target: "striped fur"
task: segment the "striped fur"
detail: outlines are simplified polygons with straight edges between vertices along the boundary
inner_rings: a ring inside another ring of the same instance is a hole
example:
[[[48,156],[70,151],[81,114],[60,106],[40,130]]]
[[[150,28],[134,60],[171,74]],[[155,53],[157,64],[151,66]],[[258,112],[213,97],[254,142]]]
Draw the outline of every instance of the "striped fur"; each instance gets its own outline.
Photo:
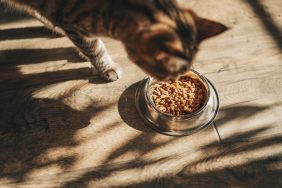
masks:
[[[118,79],[121,75],[121,69],[118,64],[114,63],[108,53],[103,43],[98,37],[102,36],[111,37],[121,41],[124,44],[130,59],[146,72],[155,77],[161,79],[165,79],[169,77],[175,77],[184,72],[191,66],[198,47],[199,42],[205,38],[213,36],[220,33],[226,29],[223,25],[199,18],[195,13],[190,10],[182,10],[177,4],[175,0],[0,0],[8,5],[27,12],[38,19],[51,29],[58,33],[68,36],[78,49],[84,58],[89,60],[103,78],[110,81]]]

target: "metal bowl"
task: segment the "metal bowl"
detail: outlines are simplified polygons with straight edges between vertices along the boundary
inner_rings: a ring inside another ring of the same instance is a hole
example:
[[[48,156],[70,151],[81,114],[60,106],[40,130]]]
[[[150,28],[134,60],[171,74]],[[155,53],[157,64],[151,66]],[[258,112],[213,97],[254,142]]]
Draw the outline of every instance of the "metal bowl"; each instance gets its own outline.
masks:
[[[192,71],[187,72],[185,76],[191,77],[200,81],[206,90],[206,95],[205,100],[202,106],[199,110],[192,113],[187,114],[179,116],[174,116],[170,114],[164,113],[158,110],[155,105],[151,97],[150,88],[151,85],[158,82],[152,78],[145,78],[140,84],[136,92],[135,100],[136,104],[137,110],[140,116],[148,126],[161,133],[174,136],[189,135],[194,133],[210,125],[216,116],[218,111],[219,106],[219,102],[218,95],[214,87],[208,79],[194,70],[190,70]]]

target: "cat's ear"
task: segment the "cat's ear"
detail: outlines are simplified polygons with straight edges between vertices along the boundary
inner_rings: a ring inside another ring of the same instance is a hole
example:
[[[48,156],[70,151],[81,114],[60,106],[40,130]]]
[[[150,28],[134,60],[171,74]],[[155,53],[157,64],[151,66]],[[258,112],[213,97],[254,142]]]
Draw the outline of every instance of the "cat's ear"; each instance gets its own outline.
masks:
[[[197,32],[198,42],[200,42],[206,39],[220,34],[229,29],[224,25],[220,23],[203,18],[199,17],[197,17],[195,21],[196,21]]]

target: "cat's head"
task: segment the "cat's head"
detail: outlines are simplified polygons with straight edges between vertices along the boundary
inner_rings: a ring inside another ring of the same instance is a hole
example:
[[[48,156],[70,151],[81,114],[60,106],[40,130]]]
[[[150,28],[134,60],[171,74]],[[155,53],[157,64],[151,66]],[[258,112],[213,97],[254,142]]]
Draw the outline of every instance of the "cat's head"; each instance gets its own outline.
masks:
[[[198,46],[203,40],[217,35],[225,31],[227,27],[219,23],[206,19],[198,17],[192,10],[184,10],[174,9],[171,11],[156,13],[154,16],[157,21],[146,28],[143,28],[134,34],[135,40],[125,43],[126,48],[130,59],[147,73],[156,78],[162,80],[176,77],[185,72],[191,67],[196,53],[198,50]]]

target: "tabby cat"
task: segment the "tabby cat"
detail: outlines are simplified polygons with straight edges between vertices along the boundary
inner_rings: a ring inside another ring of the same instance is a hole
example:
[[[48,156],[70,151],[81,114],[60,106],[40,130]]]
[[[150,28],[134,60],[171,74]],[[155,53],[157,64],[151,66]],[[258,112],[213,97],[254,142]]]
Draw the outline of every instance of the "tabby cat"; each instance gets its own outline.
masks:
[[[74,44],[78,49],[81,56],[92,64],[99,73],[101,77],[109,81],[113,81],[121,77],[122,71],[119,65],[112,60],[99,36],[111,37],[121,41],[124,45],[130,59],[146,72],[158,79],[165,79],[177,76],[190,68],[198,48],[198,44],[203,40],[221,33],[226,30],[225,26],[219,23],[198,17],[192,10],[182,9],[175,0],[0,0],[0,2],[7,4],[12,7],[26,12],[43,22],[47,27],[60,34],[66,35]]]

